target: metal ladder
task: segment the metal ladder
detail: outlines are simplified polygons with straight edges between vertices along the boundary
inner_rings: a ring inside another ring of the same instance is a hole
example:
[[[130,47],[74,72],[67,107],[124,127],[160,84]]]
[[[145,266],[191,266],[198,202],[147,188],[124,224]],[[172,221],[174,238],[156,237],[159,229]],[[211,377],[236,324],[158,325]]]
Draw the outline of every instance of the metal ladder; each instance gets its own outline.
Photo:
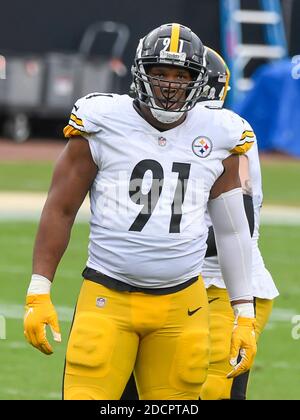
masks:
[[[245,77],[245,69],[248,63],[253,59],[270,59],[268,60],[282,59],[288,55],[288,50],[280,0],[260,0],[260,4],[261,10],[246,10],[241,8],[241,0],[221,0],[221,28],[224,57],[231,71],[231,91],[229,97],[229,106],[242,98],[243,94],[252,87],[252,79]],[[265,44],[246,44],[243,42],[242,29],[243,24],[256,24],[264,25],[264,32]]]

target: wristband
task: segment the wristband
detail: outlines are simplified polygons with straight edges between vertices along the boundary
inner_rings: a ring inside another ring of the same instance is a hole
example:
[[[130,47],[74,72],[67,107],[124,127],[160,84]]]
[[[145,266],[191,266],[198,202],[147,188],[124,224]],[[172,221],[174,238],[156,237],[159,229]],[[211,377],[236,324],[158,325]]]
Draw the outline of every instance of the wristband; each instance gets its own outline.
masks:
[[[246,318],[255,318],[254,307],[253,303],[241,303],[233,306],[233,310],[234,312],[235,318],[241,318],[239,317]]]
[[[31,278],[31,280],[27,293],[27,295],[35,295],[46,294],[50,294],[50,290],[52,283],[45,277],[37,274],[33,274]]]

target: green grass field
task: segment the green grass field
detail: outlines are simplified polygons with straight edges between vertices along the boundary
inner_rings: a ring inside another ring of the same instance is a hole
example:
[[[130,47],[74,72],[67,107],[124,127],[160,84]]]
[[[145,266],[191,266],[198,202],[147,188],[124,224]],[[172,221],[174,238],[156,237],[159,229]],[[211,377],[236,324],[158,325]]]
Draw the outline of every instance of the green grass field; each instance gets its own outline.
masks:
[[[290,161],[292,162],[281,162],[277,160],[273,162],[262,162],[262,172],[264,192],[264,201],[269,204],[277,204],[295,206],[300,206],[300,162]]]
[[[45,356],[28,345],[23,338],[22,320],[24,299],[31,272],[32,247],[37,226],[37,222],[5,221],[0,220],[1,248],[0,280],[1,284],[0,303],[0,313],[6,314],[7,340],[0,340],[0,400],[35,399],[60,399],[65,349],[73,310],[81,281],[81,271],[85,264],[87,249],[88,227],[85,223],[75,224],[70,244],[57,273],[55,283],[52,290],[52,298],[58,310],[63,337],[63,344],[54,344],[55,352],[52,356]],[[300,313],[300,289],[298,282],[300,264],[299,251],[300,226],[281,226],[271,225],[261,227],[261,247],[267,266],[272,273],[282,294],[276,301],[273,318],[261,338],[258,355],[252,375],[249,390],[249,399],[300,399],[300,362],[299,358],[300,342],[292,339],[292,316]],[[289,205],[297,205],[300,200],[296,193],[299,189],[299,174],[300,165],[290,164],[285,163],[276,167],[269,163],[263,167],[266,203]],[[44,191],[49,183],[52,164],[4,164],[0,163],[0,191],[19,190]],[[281,192],[276,195],[278,185]]]
[[[64,342],[60,345],[54,345],[55,353],[49,357],[43,355],[30,346],[24,341],[21,317],[23,310],[24,298],[30,276],[32,247],[37,223],[20,223],[0,223],[1,239],[6,245],[2,253],[2,259],[0,275],[1,279],[0,313],[2,307],[12,311],[11,315],[7,320],[7,340],[0,340],[1,367],[0,374],[0,399],[60,399],[60,392],[65,350],[72,313],[76,300],[81,281],[81,271],[84,266],[86,257],[88,228],[84,224],[75,226],[70,246],[58,271],[52,294],[55,305],[64,309],[60,311],[60,318],[68,320],[60,322]],[[65,307],[69,309],[66,313]]]
[[[13,162],[0,162],[0,191],[25,191],[38,192],[47,191],[50,182],[54,164],[51,162],[44,162],[40,163],[34,162]]]

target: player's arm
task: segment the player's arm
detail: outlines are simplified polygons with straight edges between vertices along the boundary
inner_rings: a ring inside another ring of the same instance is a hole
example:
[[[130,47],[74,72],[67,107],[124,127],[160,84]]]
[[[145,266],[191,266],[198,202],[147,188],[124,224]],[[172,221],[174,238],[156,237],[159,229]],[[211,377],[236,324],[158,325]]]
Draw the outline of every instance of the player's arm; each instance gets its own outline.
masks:
[[[93,160],[90,151],[88,142],[81,138],[74,138],[68,142],[56,164],[47,200],[42,213],[35,243],[33,261],[33,272],[41,275],[52,281],[59,262],[69,242],[71,230],[77,213],[86,195],[90,188],[97,173],[98,169]]]
[[[235,367],[228,377],[234,377],[250,369],[256,353],[254,308],[251,284],[252,263],[251,238],[244,208],[241,185],[239,174],[239,156],[232,155],[223,162],[224,171],[221,177],[217,180],[212,188],[208,208],[209,213],[213,224],[216,240],[219,262],[235,315],[235,325],[232,338],[231,353],[231,364]],[[236,364],[239,355],[243,356],[240,363]]]
[[[252,188],[250,176],[249,167],[248,157],[245,155],[241,155],[239,158],[239,174],[243,193],[243,197],[244,207],[247,218],[251,236],[252,237],[254,230],[254,213],[252,193]],[[217,255],[217,250],[214,233],[213,226],[209,227],[207,242],[207,249],[205,257],[211,257]]]
[[[55,341],[60,341],[60,335],[57,316],[50,298],[50,287],[58,265],[68,245],[73,224],[77,213],[96,176],[98,169],[91,156],[88,142],[82,138],[78,137],[69,141],[56,164],[50,189],[41,217],[35,243],[33,261],[33,273],[26,300],[26,311],[24,319],[25,336],[32,345],[46,354],[52,354],[52,349],[46,338],[45,325],[49,324],[52,329]]]

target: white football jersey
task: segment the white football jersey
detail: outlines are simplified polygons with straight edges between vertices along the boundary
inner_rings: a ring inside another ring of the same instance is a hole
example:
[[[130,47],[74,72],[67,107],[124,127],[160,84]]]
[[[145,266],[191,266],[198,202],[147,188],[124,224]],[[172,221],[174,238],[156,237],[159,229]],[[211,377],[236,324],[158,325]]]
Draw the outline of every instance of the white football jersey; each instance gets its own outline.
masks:
[[[251,181],[253,196],[254,218],[254,230],[252,238],[252,286],[254,296],[263,299],[273,299],[279,295],[278,291],[275,285],[271,275],[266,268],[260,251],[258,245],[260,221],[260,210],[262,206],[263,197],[261,171],[257,143],[255,142],[253,146],[246,154],[249,160],[249,172]],[[217,256],[205,258],[202,272],[206,287],[214,286],[225,289],[226,287],[222,277],[222,275]],[[251,131],[252,129],[248,122],[244,120],[245,125],[245,129]],[[209,227],[211,223],[208,213],[205,214],[206,221]]]
[[[228,157],[233,150],[242,153],[249,149],[253,142],[253,135],[245,133],[244,124],[239,116],[226,110],[213,110],[198,106],[189,112],[185,121],[177,127],[163,132],[156,129],[140,116],[133,106],[133,100],[127,95],[114,95],[94,93],[78,100],[73,108],[69,123],[64,132],[66,137],[80,135],[88,140],[92,156],[99,169],[90,192],[91,211],[89,253],[87,266],[132,286],[151,288],[162,288],[176,286],[201,273],[203,261],[206,250],[207,228],[205,221],[205,211],[211,188],[223,171],[222,161]]]

